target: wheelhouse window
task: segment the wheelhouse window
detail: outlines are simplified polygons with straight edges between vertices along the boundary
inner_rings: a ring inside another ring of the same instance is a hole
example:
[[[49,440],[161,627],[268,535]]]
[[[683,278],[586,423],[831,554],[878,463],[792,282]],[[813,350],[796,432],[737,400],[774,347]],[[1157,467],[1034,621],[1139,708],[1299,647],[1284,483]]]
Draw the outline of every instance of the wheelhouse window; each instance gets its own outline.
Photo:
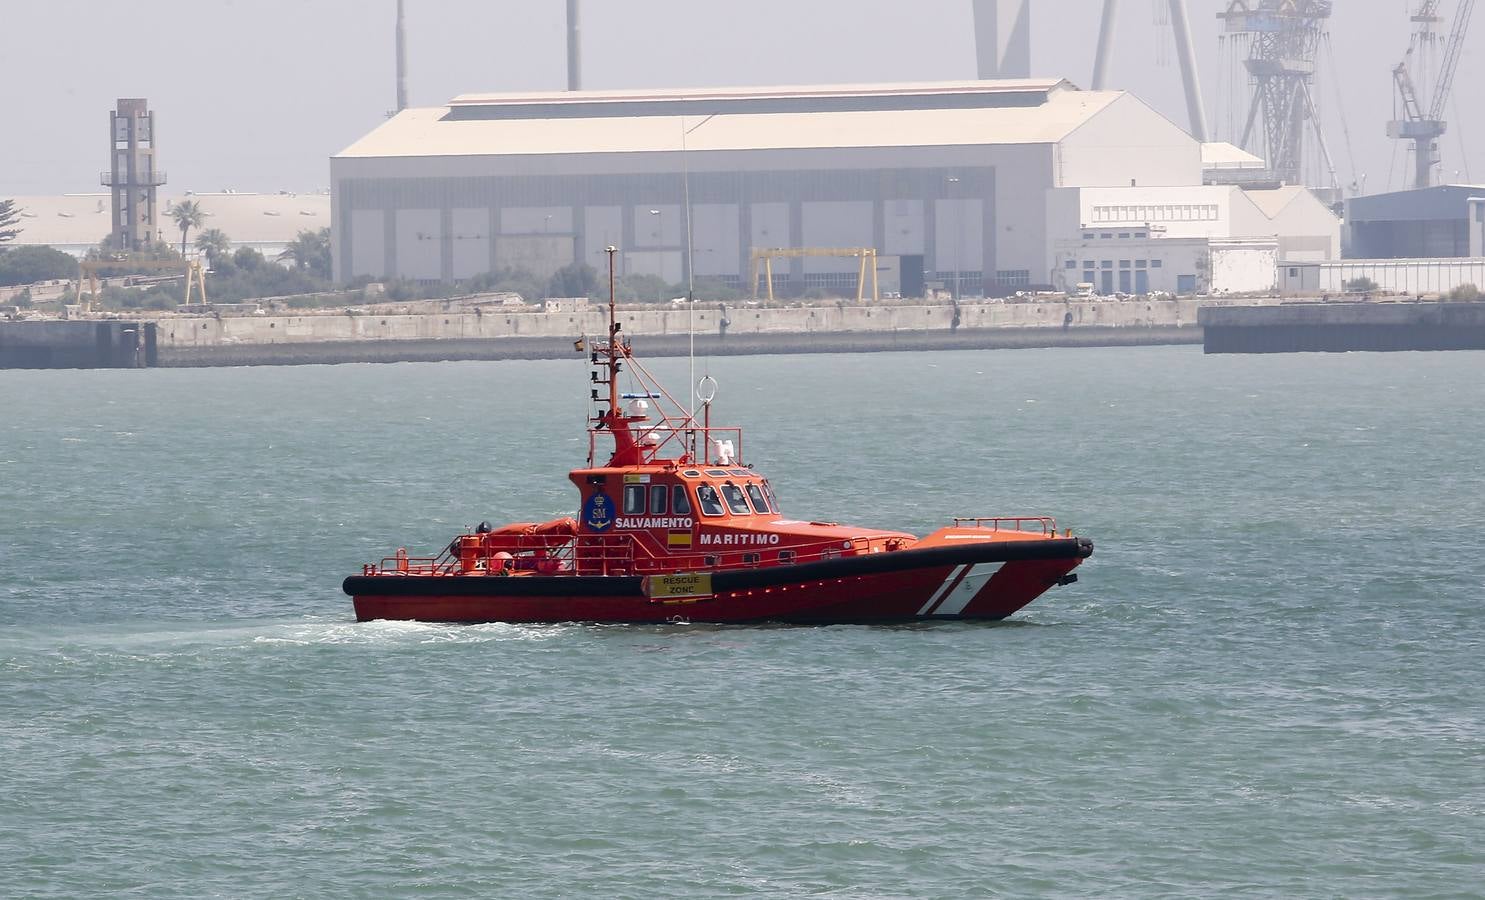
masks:
[[[623,514],[628,515],[644,515],[646,507],[647,486],[642,484],[632,484],[624,486]]]
[[[762,491],[758,485],[750,482],[745,485],[745,489],[749,500],[755,512],[759,514],[767,514],[771,511],[764,495]]]
[[[742,489],[735,484],[730,482],[722,484],[722,493],[733,514],[742,515],[748,515],[751,511]]]
[[[699,484],[697,488],[697,499],[702,516],[715,517],[725,516],[725,512],[719,495],[716,489],[710,484]]]
[[[656,484],[649,487],[649,514],[654,515],[663,515],[667,512],[670,489],[667,485]]]
[[[673,486],[672,491],[672,510],[675,516],[687,516],[691,514],[691,506],[685,485],[679,484]]]
[[[777,514],[781,514],[781,509],[770,483],[766,479],[761,486],[769,502],[770,507],[773,512]]]

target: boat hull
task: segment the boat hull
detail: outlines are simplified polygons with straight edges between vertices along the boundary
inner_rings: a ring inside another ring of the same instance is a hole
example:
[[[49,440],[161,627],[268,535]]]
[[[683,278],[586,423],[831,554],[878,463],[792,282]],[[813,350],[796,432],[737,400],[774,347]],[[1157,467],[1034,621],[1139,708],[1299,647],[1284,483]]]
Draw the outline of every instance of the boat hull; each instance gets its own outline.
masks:
[[[1000,620],[1014,613],[1066,578],[1092,551],[1092,542],[1077,537],[987,542],[848,557],[799,565],[719,571],[711,574],[711,593],[703,597],[665,599],[648,596],[641,577],[405,575],[386,574],[347,577],[342,588],[353,598],[358,621],[385,619],[454,623],[543,623],[582,622],[636,624],[676,622],[719,623],[780,622],[806,624],[868,623],[958,619]]]

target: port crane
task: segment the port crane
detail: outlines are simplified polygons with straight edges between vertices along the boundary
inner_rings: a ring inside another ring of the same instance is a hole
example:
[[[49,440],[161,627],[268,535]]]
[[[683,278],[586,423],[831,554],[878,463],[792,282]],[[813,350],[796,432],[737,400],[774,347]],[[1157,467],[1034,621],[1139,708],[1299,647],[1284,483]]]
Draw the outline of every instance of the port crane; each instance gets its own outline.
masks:
[[[93,304],[101,299],[99,280],[100,273],[113,269],[122,268],[144,271],[157,271],[184,272],[184,292],[183,305],[191,305],[194,284],[203,305],[207,303],[204,268],[198,259],[158,259],[134,258],[124,253],[118,253],[103,259],[87,259],[80,262],[75,295],[83,313],[92,312]],[[89,289],[87,294],[82,293],[85,278]]]
[[[1441,0],[1421,0],[1411,20],[1418,24],[1405,57],[1393,70],[1393,78],[1401,105],[1402,116],[1387,123],[1387,132],[1390,138],[1413,141],[1415,169],[1414,187],[1419,190],[1433,185],[1434,172],[1441,162],[1437,139],[1448,129],[1443,113],[1461,57],[1464,41],[1476,0],[1459,0],[1429,107],[1425,110],[1421,105],[1409,65],[1414,57],[1433,42],[1433,26],[1439,21],[1438,12]]]

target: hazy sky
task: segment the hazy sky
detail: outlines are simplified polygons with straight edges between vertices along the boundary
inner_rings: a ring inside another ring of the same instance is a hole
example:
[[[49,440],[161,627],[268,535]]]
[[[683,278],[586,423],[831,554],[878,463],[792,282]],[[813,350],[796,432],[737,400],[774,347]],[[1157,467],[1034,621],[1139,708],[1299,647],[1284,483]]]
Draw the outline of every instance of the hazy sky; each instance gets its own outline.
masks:
[[[90,0],[0,0],[0,37],[8,75],[0,84],[0,196],[95,191],[107,160],[107,114],[117,96],[146,97],[157,114],[162,168],[169,173],[169,190],[309,190],[328,187],[328,157],[377,125],[394,102],[393,0],[152,0],[128,4]],[[975,76],[969,0],[746,0],[584,0],[584,86],[600,88],[959,79]],[[565,86],[564,0],[408,0],[410,102],[432,106],[462,92],[559,89]],[[1332,30],[1334,70],[1323,56],[1320,97],[1339,178],[1344,185],[1365,173],[1369,192],[1402,186],[1408,162],[1383,132],[1394,105],[1390,69],[1407,47],[1409,0],[1337,0]],[[1168,32],[1158,31],[1166,0],[1123,0],[1113,78],[1184,126],[1187,118]],[[1089,80],[1101,0],[1034,0],[1034,74],[1066,77],[1085,87]],[[1485,79],[1485,21],[1476,21],[1460,69],[1443,148],[1446,176],[1485,182],[1485,121],[1478,115]],[[1230,55],[1219,42],[1216,12],[1227,0],[1188,0],[1210,121],[1223,140],[1242,124],[1247,94],[1231,92]]]

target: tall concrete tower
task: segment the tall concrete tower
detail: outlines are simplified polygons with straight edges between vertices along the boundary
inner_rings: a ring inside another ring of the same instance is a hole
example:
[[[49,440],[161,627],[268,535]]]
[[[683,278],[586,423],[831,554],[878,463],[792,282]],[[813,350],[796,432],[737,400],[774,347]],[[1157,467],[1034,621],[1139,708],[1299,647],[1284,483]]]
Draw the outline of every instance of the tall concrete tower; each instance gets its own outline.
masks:
[[[581,50],[579,12],[579,0],[567,0],[567,55],[568,91],[576,91],[581,89]]]
[[[147,99],[117,99],[116,111],[110,112],[110,171],[103,173],[100,181],[112,189],[112,244],[119,249],[131,251],[145,248],[157,236],[157,188],[166,182],[165,173],[156,168],[155,149],[156,132],[153,113],[148,110]]]
[[[396,110],[400,112],[408,107],[406,80],[406,44],[405,29],[404,0],[397,0],[395,41],[396,49]]]
[[[1014,78],[1030,77],[1031,67],[1030,36],[1031,21],[1030,14],[1031,0],[973,0],[973,6],[978,72],[979,79]]]
[[[1208,140],[1208,127],[1187,13],[1186,0],[1168,0],[1170,23],[1177,51],[1188,110],[1191,135],[1203,143]],[[1090,87],[1094,90],[1109,90],[1108,77],[1109,63],[1113,50],[1118,0],[1104,0],[1102,16]]]

